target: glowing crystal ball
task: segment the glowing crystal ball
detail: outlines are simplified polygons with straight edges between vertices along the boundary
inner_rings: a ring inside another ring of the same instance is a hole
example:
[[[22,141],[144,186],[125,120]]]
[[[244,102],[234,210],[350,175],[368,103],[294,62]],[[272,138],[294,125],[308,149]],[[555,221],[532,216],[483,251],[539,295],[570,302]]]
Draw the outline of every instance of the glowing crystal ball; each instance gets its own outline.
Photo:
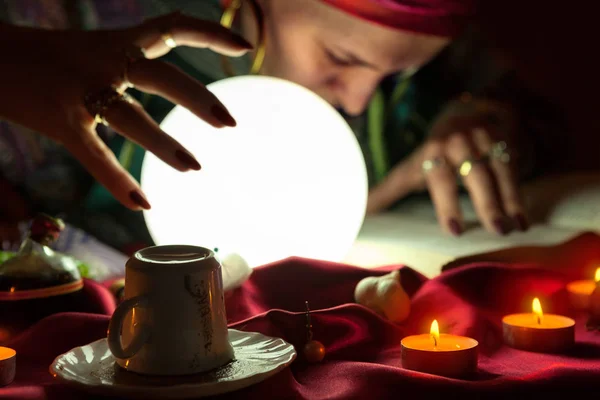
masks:
[[[292,256],[341,262],[355,240],[364,219],[368,192],[367,173],[361,149],[350,127],[334,108],[314,93],[294,83],[270,77],[245,76],[226,79],[207,86],[226,105],[238,124],[235,128],[215,129],[180,106],[175,107],[160,125],[165,131],[189,149],[202,165],[202,171],[181,173],[167,165],[150,153],[146,153],[142,168],[142,186],[153,208],[145,213],[147,226],[156,244],[186,244],[203,246],[241,255],[252,268]]]

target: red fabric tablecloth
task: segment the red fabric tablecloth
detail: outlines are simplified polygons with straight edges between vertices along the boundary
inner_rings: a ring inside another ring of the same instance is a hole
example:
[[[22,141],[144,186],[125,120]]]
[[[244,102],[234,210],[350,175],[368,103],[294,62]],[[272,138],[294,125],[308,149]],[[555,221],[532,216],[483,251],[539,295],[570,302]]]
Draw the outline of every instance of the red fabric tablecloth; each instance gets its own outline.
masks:
[[[592,395],[597,392],[600,373],[600,333],[585,331],[585,316],[576,316],[576,347],[566,355],[535,354],[511,349],[502,344],[501,317],[507,313],[528,311],[534,296],[540,297],[546,312],[570,314],[564,290],[565,279],[563,275],[532,266],[513,266],[498,264],[469,265],[449,271],[430,281],[408,268],[402,268],[403,284],[413,300],[409,321],[396,326],[361,306],[351,303],[355,284],[365,276],[384,273],[334,264],[300,259],[291,259],[255,270],[249,282],[227,296],[228,316],[234,328],[278,336],[301,348],[305,338],[304,300],[308,300],[313,308],[314,336],[327,346],[327,356],[323,362],[315,365],[307,364],[300,355],[291,367],[265,382],[222,397],[231,399],[298,398],[310,399],[395,398],[411,395],[427,398],[439,396],[446,398],[495,398],[553,395],[557,398],[575,395]],[[38,323],[9,344],[18,351],[18,368],[16,382],[0,391],[0,399],[76,399],[89,397],[57,383],[48,373],[48,366],[57,355],[105,336],[109,317],[96,314],[58,314]],[[454,380],[401,369],[400,363],[400,341],[405,335],[427,332],[433,319],[438,319],[442,332],[471,336],[480,342],[479,374],[471,380]],[[96,300],[109,295],[100,285],[93,285]]]

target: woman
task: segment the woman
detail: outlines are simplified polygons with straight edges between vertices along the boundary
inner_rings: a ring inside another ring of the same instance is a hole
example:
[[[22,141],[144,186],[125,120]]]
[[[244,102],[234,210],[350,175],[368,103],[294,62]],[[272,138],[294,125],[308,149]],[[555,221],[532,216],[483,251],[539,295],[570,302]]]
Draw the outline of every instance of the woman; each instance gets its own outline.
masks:
[[[163,1],[91,2],[97,6],[120,3],[121,12],[105,14],[130,17],[101,27],[110,28],[137,23],[140,16],[162,15],[179,8],[194,16],[213,21],[235,14],[233,28],[257,48],[246,56],[229,62],[236,73],[258,72],[295,81],[318,93],[341,111],[354,126],[369,164],[371,185],[369,212],[381,211],[411,193],[429,189],[442,228],[458,236],[464,228],[458,201],[458,176],[468,190],[483,225],[492,232],[506,234],[511,227],[528,228],[514,173],[515,158],[509,155],[505,146],[525,148],[511,98],[507,99],[495,89],[505,86],[511,75],[500,69],[474,61],[489,60],[485,55],[460,53],[473,47],[451,42],[462,34],[474,9],[468,0],[422,0],[409,3],[399,0],[303,0],[287,1],[269,0],[243,1],[239,10],[233,1]],[[227,76],[222,60],[213,50],[237,57],[249,49],[248,43],[213,24],[178,14],[167,14],[130,29],[87,33],[71,31],[50,34],[3,25],[3,36],[17,39],[0,41],[1,51],[13,61],[5,66],[0,81],[4,95],[0,105],[0,116],[50,137],[65,145],[95,178],[121,203],[133,211],[151,206],[134,178],[139,178],[139,148],[118,138],[107,140],[112,152],[93,134],[94,118],[107,121],[110,127],[154,153],[178,170],[199,169],[199,161],[166,135],[139,107],[109,88],[114,85],[124,88],[128,82],[143,92],[160,95],[185,106],[217,127],[236,124],[223,105],[195,82],[170,65],[154,60],[176,47],[167,57],[194,77],[206,83]],[[81,188],[70,196],[71,203],[80,203],[82,194],[88,195],[84,220],[90,221],[90,209],[108,209],[111,198],[94,188],[90,197],[86,186],[68,185]],[[137,97],[154,119],[160,121],[172,105],[155,96],[144,95]],[[62,28],[82,26],[89,18],[79,10],[66,10]],[[263,47],[260,32],[264,32],[264,63],[259,56]],[[479,72],[477,79],[464,80],[473,71]],[[4,2],[22,7],[22,0]],[[460,94],[466,90],[476,91],[475,96]],[[180,46],[209,47],[204,51]],[[42,61],[46,70],[42,78],[39,66]]]

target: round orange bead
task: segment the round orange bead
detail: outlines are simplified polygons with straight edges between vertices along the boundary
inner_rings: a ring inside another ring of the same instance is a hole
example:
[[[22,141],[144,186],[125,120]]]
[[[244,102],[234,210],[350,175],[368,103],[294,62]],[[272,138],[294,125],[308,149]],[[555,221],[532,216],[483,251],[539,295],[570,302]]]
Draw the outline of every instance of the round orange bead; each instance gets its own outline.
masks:
[[[316,363],[322,361],[325,356],[326,352],[325,347],[321,342],[315,340],[311,340],[304,345],[303,352],[305,357],[308,362],[312,363]]]

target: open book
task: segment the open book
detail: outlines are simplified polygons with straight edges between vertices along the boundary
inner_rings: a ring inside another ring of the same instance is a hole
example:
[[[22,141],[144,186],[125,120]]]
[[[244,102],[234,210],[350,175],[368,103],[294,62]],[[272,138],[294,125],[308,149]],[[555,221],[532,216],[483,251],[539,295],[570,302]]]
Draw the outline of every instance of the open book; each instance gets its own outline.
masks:
[[[527,233],[513,232],[506,236],[500,236],[489,233],[479,226],[475,213],[468,197],[464,196],[461,200],[465,220],[468,230],[458,238],[443,233],[437,222],[431,201],[426,197],[407,200],[396,209],[384,214],[367,217],[363,225],[362,231],[345,261],[350,264],[366,267],[371,267],[394,264],[406,264],[429,277],[439,274],[441,267],[455,259],[478,253],[482,253],[519,246],[540,245],[555,245],[571,239],[585,231],[600,232],[600,173],[548,177],[525,186],[524,191],[525,199],[533,225]]]

